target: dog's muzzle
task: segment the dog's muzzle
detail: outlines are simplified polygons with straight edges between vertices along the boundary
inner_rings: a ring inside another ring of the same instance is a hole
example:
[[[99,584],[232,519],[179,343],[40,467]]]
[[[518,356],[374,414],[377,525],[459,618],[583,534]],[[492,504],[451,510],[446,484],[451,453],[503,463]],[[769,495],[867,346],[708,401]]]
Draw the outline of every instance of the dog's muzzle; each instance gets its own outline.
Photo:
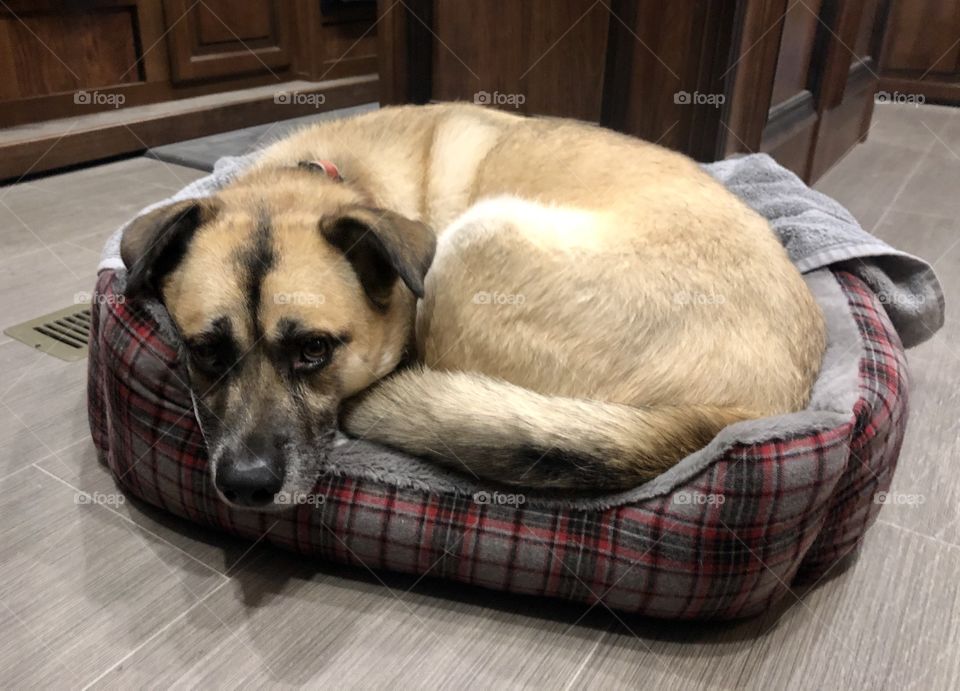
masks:
[[[263,507],[273,503],[275,495],[280,491],[283,485],[285,467],[280,446],[270,436],[257,434],[249,437],[236,448],[226,450],[216,467],[214,480],[216,487],[226,500],[235,505],[252,508]]]

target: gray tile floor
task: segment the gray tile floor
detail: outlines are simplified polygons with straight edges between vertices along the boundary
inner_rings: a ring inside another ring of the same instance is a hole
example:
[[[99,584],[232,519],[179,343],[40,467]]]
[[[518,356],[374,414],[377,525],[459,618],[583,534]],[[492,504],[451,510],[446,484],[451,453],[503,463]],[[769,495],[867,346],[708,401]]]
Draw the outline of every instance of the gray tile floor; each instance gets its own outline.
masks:
[[[0,686],[139,687],[248,685],[382,687],[481,686],[707,688],[956,688],[960,682],[960,444],[960,338],[952,301],[960,299],[960,111],[934,107],[880,107],[869,142],[856,148],[817,187],[846,203],[869,229],[898,246],[934,261],[948,295],[948,324],[940,334],[911,352],[912,418],[894,486],[899,492],[924,495],[923,504],[885,507],[852,568],[837,567],[819,586],[796,594],[768,616],[732,624],[679,624],[613,616],[597,607],[578,623],[584,607],[505,596],[433,581],[421,581],[314,563],[195,528],[139,505],[78,505],[77,492],[114,492],[112,480],[97,463],[87,433],[84,403],[85,365],[51,360],[3,337],[0,344]],[[1,189],[0,328],[65,305],[92,286],[99,249],[108,233],[135,210],[174,191],[201,173],[151,159],[132,159]]]

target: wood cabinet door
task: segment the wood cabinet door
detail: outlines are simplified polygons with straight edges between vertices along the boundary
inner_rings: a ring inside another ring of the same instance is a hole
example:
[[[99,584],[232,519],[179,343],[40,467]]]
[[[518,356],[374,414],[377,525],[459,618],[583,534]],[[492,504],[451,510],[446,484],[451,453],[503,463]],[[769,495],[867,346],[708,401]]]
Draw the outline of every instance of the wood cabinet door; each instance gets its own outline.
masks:
[[[731,137],[727,138],[726,153],[760,150],[768,153],[807,182],[813,182],[864,138],[872,115],[873,100],[878,81],[877,57],[885,19],[884,0],[819,0],[804,2],[781,0],[758,0],[746,4],[737,70],[731,106],[728,112]]]
[[[780,41],[767,120],[762,136],[760,150],[769,153],[781,164],[798,174],[801,178],[808,179],[809,152],[814,143],[819,116],[814,95],[815,83],[817,78],[815,52],[822,0],[804,3],[800,2],[790,4],[783,18]]]
[[[877,53],[880,47],[884,18],[880,0],[827,0],[818,42],[820,57],[819,79],[815,88],[820,118],[817,141],[811,154],[810,179],[816,180],[866,136],[873,109],[875,95],[879,81]]]
[[[955,0],[893,0],[891,4],[889,24],[884,55],[884,69],[922,73],[924,77],[929,75],[956,74],[960,63],[960,4]]]
[[[198,4],[190,0],[164,0],[163,4],[170,58],[172,80],[176,83],[211,78],[280,71],[290,66],[292,52],[290,27],[291,9],[289,0],[244,0],[240,2],[228,0],[204,0]]]
[[[889,6],[889,19],[881,56],[880,91],[892,98],[910,102],[922,98],[932,102],[960,105],[960,2],[956,0],[884,0]]]

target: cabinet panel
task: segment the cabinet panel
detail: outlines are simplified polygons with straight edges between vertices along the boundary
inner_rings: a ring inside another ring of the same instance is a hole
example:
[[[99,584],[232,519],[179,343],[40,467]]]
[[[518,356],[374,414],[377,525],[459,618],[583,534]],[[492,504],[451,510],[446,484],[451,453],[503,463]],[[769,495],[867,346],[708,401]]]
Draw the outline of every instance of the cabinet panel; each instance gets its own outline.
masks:
[[[888,30],[888,39],[885,52],[884,67],[890,70],[917,70],[933,75],[957,72],[960,55],[960,4],[955,0],[895,0],[892,4]]]
[[[819,116],[813,90],[820,74],[818,70],[820,65],[815,59],[815,52],[818,48],[817,35],[821,25],[819,16],[823,3],[817,2],[791,4],[784,18],[770,107],[760,149],[769,153],[783,165],[806,179],[809,173],[810,152],[815,143]]]
[[[378,32],[382,103],[421,103],[433,100],[472,100],[478,90],[489,93],[487,104],[533,113],[576,117],[645,138],[707,162],[731,153],[768,151],[808,181],[819,135],[825,136],[819,171],[860,138],[875,82],[850,78],[851,45],[857,45],[867,59],[875,44],[873,20],[884,0],[737,0],[676,0],[667,4],[656,0],[614,0],[591,4],[590,0],[472,0],[406,0],[399,8],[390,0],[378,1]],[[830,132],[820,131],[821,114],[829,111]],[[830,36],[842,27],[842,42]],[[521,104],[501,99],[522,96]]]
[[[879,48],[883,20],[879,0],[825,0],[824,25],[819,28],[818,48],[822,54],[820,69],[821,77],[816,88],[817,107],[820,115],[818,134],[810,160],[810,178],[816,179],[837,162],[854,146],[866,136],[873,110],[874,96],[878,86],[877,64],[874,58]]]
[[[290,65],[292,54],[290,32],[291,8],[288,0],[246,0],[242,3],[219,0],[207,0],[196,5],[188,0],[163,0],[172,77],[175,83],[200,79],[277,71],[284,69]]]
[[[18,12],[16,17],[0,7],[0,63],[7,78],[0,79],[0,100],[10,100],[132,83],[140,80],[140,73],[135,63],[137,59],[133,8],[110,7],[82,12],[45,11],[32,13]]]
[[[587,0],[533,0],[521,3],[510,0],[495,0],[466,4],[458,0],[435,0],[433,11],[433,30],[438,38],[432,45],[433,79],[432,98],[439,100],[478,100],[497,107],[522,112],[539,112],[597,121],[600,115],[609,12],[600,4]],[[576,89],[557,89],[558,84],[577,84]]]
[[[818,15],[822,2],[793,3],[785,15],[771,103],[771,110],[793,98],[799,93],[809,89],[810,71],[818,24]]]
[[[206,0],[197,6],[197,40],[199,45],[208,46],[224,43],[248,42],[271,38],[272,22],[272,3],[264,0],[246,0],[241,3],[229,0]]]

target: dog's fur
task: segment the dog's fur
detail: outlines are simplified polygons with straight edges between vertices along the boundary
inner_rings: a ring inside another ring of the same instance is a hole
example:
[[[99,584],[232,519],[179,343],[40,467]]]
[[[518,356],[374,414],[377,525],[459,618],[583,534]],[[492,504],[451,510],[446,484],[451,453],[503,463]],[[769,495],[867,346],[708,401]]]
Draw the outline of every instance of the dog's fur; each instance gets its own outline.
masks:
[[[825,348],[823,315],[766,222],[681,154],[593,126],[561,119],[525,118],[461,104],[392,108],[307,128],[266,149],[254,167],[212,198],[174,204],[138,219],[124,235],[121,252],[129,269],[128,295],[161,298],[182,336],[217,486],[218,469],[240,459],[260,459],[282,478],[282,492],[310,492],[339,417],[344,430],[500,483],[546,488],[591,489],[628,487],[654,477],[735,421],[795,411],[805,406]],[[343,182],[299,162],[327,158],[340,168]],[[329,363],[300,357],[324,353],[329,344]]]

